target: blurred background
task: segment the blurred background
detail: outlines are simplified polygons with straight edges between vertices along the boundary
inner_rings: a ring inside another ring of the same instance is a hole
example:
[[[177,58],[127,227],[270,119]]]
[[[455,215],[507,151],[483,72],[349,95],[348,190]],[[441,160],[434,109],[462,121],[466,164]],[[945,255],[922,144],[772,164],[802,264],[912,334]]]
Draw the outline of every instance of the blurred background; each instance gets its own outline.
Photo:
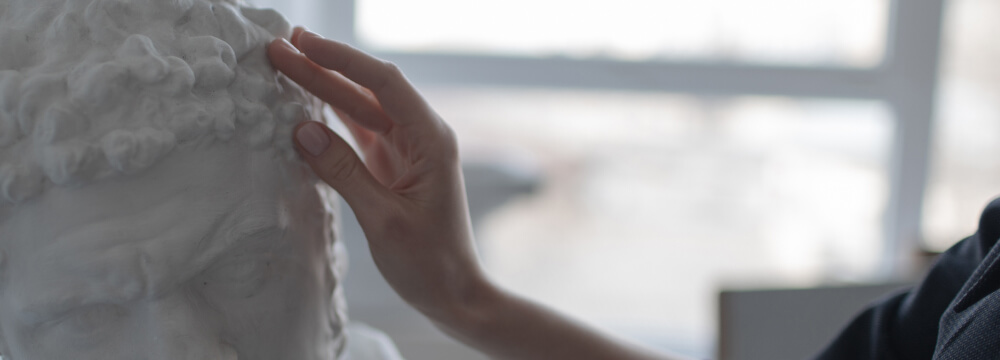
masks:
[[[612,333],[655,347],[701,358],[738,359],[737,336],[761,324],[742,323],[737,312],[752,313],[719,292],[766,294],[774,312],[797,308],[783,291],[789,289],[865,289],[865,294],[824,322],[827,330],[791,329],[813,338],[802,352],[816,351],[865,302],[897,284],[919,277],[929,258],[975,231],[980,210],[1000,191],[1000,53],[1000,2],[985,0],[616,0],[479,0],[255,0],[256,5],[275,8],[295,22],[327,36],[349,42],[399,64],[460,137],[480,255],[492,276],[509,288]],[[347,288],[351,317],[387,331],[408,359],[474,359],[482,357],[443,336],[391,293],[371,264],[363,237],[345,205],[341,220],[342,237],[352,254]],[[829,307],[814,301],[843,302],[824,292],[790,317],[806,320]]]

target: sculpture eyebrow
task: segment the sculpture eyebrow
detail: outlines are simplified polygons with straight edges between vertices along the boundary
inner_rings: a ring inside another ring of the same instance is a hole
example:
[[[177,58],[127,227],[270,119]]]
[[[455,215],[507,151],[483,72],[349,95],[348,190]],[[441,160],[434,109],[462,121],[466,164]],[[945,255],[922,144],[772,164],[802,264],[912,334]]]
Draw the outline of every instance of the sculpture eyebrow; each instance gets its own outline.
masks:
[[[266,216],[254,215],[253,200],[247,199],[238,204],[227,214],[218,219],[215,225],[207,232],[202,240],[200,246],[204,246],[205,250],[209,250],[213,244],[221,241],[226,242],[225,247],[237,246],[240,239],[252,236],[278,226],[277,220]]]
[[[31,304],[21,311],[18,315],[22,320],[30,326],[40,325],[45,322],[57,319],[72,312],[77,309],[91,305],[107,303],[112,304],[118,304],[127,302],[127,297],[132,297],[119,294],[101,294],[97,296],[92,296],[88,295],[75,295],[56,300],[48,299],[44,299]]]
[[[228,237],[237,242],[243,239],[256,236],[274,229],[278,228],[277,223],[273,221],[263,220],[261,221],[245,221],[235,224],[228,233]],[[234,246],[239,246],[239,244],[234,244]],[[258,219],[250,219],[254,220]]]
[[[274,233],[280,232],[282,236],[285,230],[274,224],[268,224],[262,226],[250,227],[234,231],[232,237],[233,241],[228,244],[224,249],[222,254],[215,258],[223,257],[227,253],[242,249],[273,249],[278,247],[283,243],[276,241],[271,241],[280,236],[264,236]]]
[[[262,238],[258,236],[277,229],[283,230],[277,219],[272,216],[255,214],[252,200],[248,199],[241,202],[227,214],[221,217],[213,227],[207,232],[198,245],[200,249],[198,258],[194,262],[199,271],[210,266],[226,253],[239,249],[248,248],[263,245],[267,247],[278,247],[281,242],[266,241],[270,238]]]
[[[18,314],[21,319],[29,325],[34,326],[50,320],[58,318],[69,311],[87,303],[77,296],[57,301],[48,301],[44,300],[32,304],[27,307]]]

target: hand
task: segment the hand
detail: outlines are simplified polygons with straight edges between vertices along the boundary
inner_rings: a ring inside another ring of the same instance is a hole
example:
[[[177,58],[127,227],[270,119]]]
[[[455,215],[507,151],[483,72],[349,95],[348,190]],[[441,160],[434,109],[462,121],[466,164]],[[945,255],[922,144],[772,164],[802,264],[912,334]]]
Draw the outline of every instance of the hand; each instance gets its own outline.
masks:
[[[469,345],[497,358],[528,359],[665,359],[661,355],[603,334],[535,303],[507,292],[491,283],[482,270],[475,251],[456,142],[453,132],[428,105],[397,67],[344,44],[296,28],[290,43],[280,38],[269,46],[268,52],[274,66],[290,78],[332,106],[356,139],[367,162],[367,167],[346,142],[321,123],[310,122],[297,126],[295,133],[297,149],[319,177],[339,192],[352,208],[368,239],[374,261],[387,281],[401,297],[432,320],[443,330]]]
[[[295,141],[300,154],[320,178],[339,192],[351,207],[368,239],[374,262],[386,280],[403,299],[436,322],[455,322],[468,316],[475,303],[485,298],[491,289],[478,260],[474,245],[455,136],[452,131],[428,105],[397,67],[349,46],[297,28],[290,42],[280,38],[269,45],[268,53],[274,66],[288,77],[332,106],[355,138],[365,158],[364,163],[345,141],[320,122],[306,122],[295,129]]]

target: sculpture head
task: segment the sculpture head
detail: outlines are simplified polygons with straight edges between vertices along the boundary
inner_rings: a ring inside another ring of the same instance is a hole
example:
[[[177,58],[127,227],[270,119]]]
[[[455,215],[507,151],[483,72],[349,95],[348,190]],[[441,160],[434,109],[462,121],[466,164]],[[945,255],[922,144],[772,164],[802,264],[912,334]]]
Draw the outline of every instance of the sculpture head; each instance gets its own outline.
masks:
[[[271,69],[264,48],[276,36],[289,35],[289,26],[278,14],[223,0],[0,0],[0,159],[0,355],[8,359],[334,359],[343,349],[343,309],[339,296],[329,216],[308,169],[296,160],[289,135],[295,123],[321,116],[316,101]]]

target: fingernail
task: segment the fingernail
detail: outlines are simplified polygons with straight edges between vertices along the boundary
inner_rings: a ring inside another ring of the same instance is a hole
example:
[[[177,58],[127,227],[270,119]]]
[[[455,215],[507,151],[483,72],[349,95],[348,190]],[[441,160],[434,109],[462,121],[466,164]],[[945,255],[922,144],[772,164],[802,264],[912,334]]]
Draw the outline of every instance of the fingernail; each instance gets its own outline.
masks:
[[[295,53],[299,53],[299,50],[292,45],[287,39],[281,38],[279,42],[279,45],[284,47]]]
[[[311,122],[299,127],[296,133],[296,138],[301,147],[311,154],[313,156],[318,156],[324,152],[329,147],[330,139],[325,131],[318,123]]]
[[[324,39],[324,37],[316,33],[312,32],[308,30],[304,30],[302,34],[306,35],[320,39]]]

